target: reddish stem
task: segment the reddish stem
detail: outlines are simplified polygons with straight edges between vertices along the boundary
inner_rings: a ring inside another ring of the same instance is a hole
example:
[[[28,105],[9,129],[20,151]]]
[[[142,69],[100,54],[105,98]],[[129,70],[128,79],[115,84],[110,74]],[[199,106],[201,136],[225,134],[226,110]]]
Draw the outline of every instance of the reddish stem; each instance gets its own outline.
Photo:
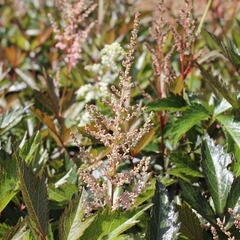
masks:
[[[185,72],[184,65],[185,57],[184,53],[181,53],[180,56],[181,72],[181,78],[183,82],[185,79]]]

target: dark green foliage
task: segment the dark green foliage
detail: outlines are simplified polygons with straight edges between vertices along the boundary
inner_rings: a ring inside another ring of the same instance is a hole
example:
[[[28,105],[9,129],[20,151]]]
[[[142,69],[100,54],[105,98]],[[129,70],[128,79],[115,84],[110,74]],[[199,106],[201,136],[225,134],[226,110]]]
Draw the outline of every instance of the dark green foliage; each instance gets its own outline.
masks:
[[[213,210],[206,198],[202,195],[202,193],[199,188],[192,186],[189,183],[181,182],[180,181],[181,193],[186,202],[194,209],[211,223],[215,223],[215,215]]]
[[[99,212],[88,229],[86,230],[81,238],[81,240],[86,240],[90,239],[95,240],[112,240],[119,239],[116,237],[118,237],[124,232],[139,222],[139,219],[144,212],[151,207],[151,203],[147,205],[143,205],[143,206],[139,208],[135,208],[130,211],[120,212],[122,211],[117,211],[111,212],[111,210],[107,209],[106,208],[103,212]]]
[[[4,151],[0,149],[0,212],[2,211],[17,193],[18,191],[18,185],[17,172],[16,159]]]
[[[198,217],[186,203],[185,203],[180,207],[179,208],[179,220],[181,223],[180,228],[180,232],[190,240],[194,240],[207,239],[206,236],[206,235],[202,227]]]
[[[171,239],[174,240],[178,238],[180,224],[178,222],[178,214],[175,209],[174,203],[169,200],[168,194],[165,188],[161,183],[161,182],[157,180],[155,194],[152,201],[153,202],[153,206],[151,210],[151,216],[149,224],[147,239],[152,240],[160,239],[163,240]]]
[[[153,15],[152,10],[158,9],[149,0],[133,1],[93,1],[99,4],[89,16],[81,20],[78,30],[84,29],[91,23],[95,23],[86,40],[77,47],[81,56],[78,63],[70,69],[65,57],[69,49],[60,49],[56,47],[59,40],[50,25],[48,14],[52,14],[62,34],[72,19],[65,20],[70,12],[61,19],[61,13],[68,5],[58,9],[56,1],[36,0],[0,1],[0,188],[0,239],[7,240],[196,240],[211,240],[212,236],[209,225],[215,227],[220,240],[228,239],[217,224],[218,217],[237,240],[240,235],[234,224],[234,216],[227,211],[231,208],[240,216],[240,80],[240,27],[239,12],[228,12],[239,8],[240,1],[219,1],[219,6],[213,1],[207,1],[210,5],[202,5],[204,1],[193,0],[194,9],[177,1],[165,1],[167,5]],[[112,60],[115,50],[102,60],[102,50],[107,45],[118,42],[126,53],[133,25],[133,11],[142,11],[137,41],[130,46],[130,53],[135,48],[134,56],[121,65],[122,57]],[[138,142],[121,149],[114,157],[122,157],[119,166],[114,165],[108,158],[125,138],[130,139],[141,131],[151,111],[151,125]],[[127,191],[134,193],[142,190],[131,207],[112,209],[113,203]],[[105,204],[95,205],[98,192],[91,192],[91,184],[97,189],[102,184],[107,195]],[[101,113],[95,126],[88,116],[86,104],[93,104]],[[115,135],[115,146],[105,145],[100,137],[90,135],[97,129],[100,134]],[[118,130],[109,120],[118,110],[120,98],[124,107],[118,117],[124,116]],[[79,169],[84,170],[90,168],[88,178],[96,177],[97,181],[87,184],[81,177]],[[137,168],[142,157],[149,157],[149,165],[145,173]],[[176,3],[184,9],[178,17],[175,7]],[[70,47],[77,35],[72,39],[63,41]],[[127,86],[119,85],[119,80],[125,77]],[[110,172],[103,173],[104,168],[116,170],[114,175]],[[115,105],[106,106],[111,97]],[[152,32],[153,27],[156,31],[155,36],[149,36]],[[141,184],[135,184],[145,174]],[[118,184],[126,180],[120,190]],[[125,133],[118,138],[118,131]],[[118,175],[115,182],[110,181]],[[208,11],[205,16],[202,9]],[[94,168],[93,163],[100,164]],[[65,1],[70,4],[76,1]]]
[[[28,222],[31,226],[32,229],[34,229],[34,233],[44,239],[47,235],[48,223],[48,206],[47,195],[46,178],[43,176],[36,176],[32,170],[31,167],[26,164],[24,160],[21,160],[18,156],[18,162],[19,174],[18,172],[20,183],[20,187],[23,197],[24,202],[27,208],[29,220]]]
[[[209,35],[213,40],[217,46],[220,50],[223,55],[232,63],[239,73],[240,67],[240,56],[237,48],[233,42],[232,40],[228,39],[224,40],[226,41],[221,40],[213,34],[208,32]]]
[[[187,108],[188,107],[186,102],[181,96],[177,95],[172,95],[169,97],[153,101],[147,104],[147,110],[150,111],[159,111],[166,110],[172,112],[176,112],[186,110]]]
[[[184,134],[201,121],[209,118],[209,114],[208,112],[202,105],[198,104],[195,104],[191,106],[183,113],[183,115],[176,120],[168,130],[166,133],[166,136],[170,136],[173,140],[173,143],[176,144]]]

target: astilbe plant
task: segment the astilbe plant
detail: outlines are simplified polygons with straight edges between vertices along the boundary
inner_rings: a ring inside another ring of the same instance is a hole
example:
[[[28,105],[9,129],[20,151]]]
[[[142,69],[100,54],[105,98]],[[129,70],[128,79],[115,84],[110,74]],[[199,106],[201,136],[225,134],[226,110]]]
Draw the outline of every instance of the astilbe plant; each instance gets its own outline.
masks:
[[[193,7],[189,0],[185,0],[185,8],[182,8],[176,18],[172,18],[167,7],[167,3],[163,0],[158,0],[152,24],[151,35],[155,43],[153,47],[147,44],[148,48],[151,52],[155,78],[155,87],[157,91],[157,96],[160,100],[167,96],[167,88],[170,89],[171,85],[176,85],[172,91],[173,93],[182,94],[184,88],[185,80],[190,72],[192,71],[194,62],[199,56],[199,54],[195,55],[193,51],[195,42],[197,38],[196,31],[196,21],[193,15]],[[164,111],[160,111],[159,116],[161,135],[160,149],[163,155],[165,156],[166,150],[164,142],[164,133],[167,122],[167,117]],[[175,53],[178,55],[179,71],[177,72],[173,69],[172,62],[172,58]]]
[[[148,169],[150,159],[146,157],[142,158],[135,166],[130,151],[139,141],[152,127],[151,120],[151,115],[147,118],[142,128],[135,128],[130,126],[130,122],[143,113],[143,107],[139,104],[131,105],[130,96],[131,98],[131,91],[134,86],[130,74],[132,63],[133,62],[139,22],[139,14],[136,14],[131,38],[128,51],[123,62],[124,71],[120,73],[120,80],[118,88],[113,86],[110,100],[103,100],[104,103],[112,109],[112,116],[105,116],[98,111],[94,105],[88,106],[88,110],[91,114],[94,127],[86,127],[87,132],[100,141],[109,151],[104,161],[97,158],[93,158],[85,152],[81,150],[87,158],[85,166],[79,169],[80,181],[84,182],[89,193],[89,198],[88,213],[95,208],[108,206],[113,210],[120,208],[125,209],[129,209],[135,201],[137,196],[144,190],[149,176]],[[129,160],[133,166],[131,170],[122,171],[119,170],[122,163],[124,163]]]
[[[179,69],[181,81],[183,82],[192,69],[193,63],[199,56],[200,54],[194,55],[193,50],[194,44],[196,40],[196,21],[192,13],[193,11],[193,7],[189,0],[185,0],[185,8],[182,8],[176,19],[169,20],[168,12],[165,4],[164,0],[159,0],[155,12],[155,17],[153,21],[152,32],[152,37],[156,43],[155,48],[150,48],[152,55],[155,73],[155,75],[159,76],[159,80],[157,83],[157,88],[159,92],[159,97],[162,98],[166,96],[165,85],[170,83],[175,80],[179,76],[173,70],[171,64],[171,57],[175,51],[179,54],[179,59],[180,69]],[[169,41],[171,37],[172,39],[169,47]]]
[[[56,36],[55,37],[57,41],[56,47],[64,51],[65,55],[64,61],[66,62],[68,67],[68,71],[70,72],[72,68],[76,65],[81,58],[81,53],[84,41],[86,40],[90,31],[94,25],[94,22],[92,22],[86,26],[86,19],[89,15],[89,14],[93,12],[96,7],[96,3],[89,6],[86,4],[84,0],[76,1],[72,2],[67,0],[57,0],[57,4],[61,16],[62,26],[58,28],[58,24],[56,23],[51,15],[49,15],[52,24],[53,30]]]

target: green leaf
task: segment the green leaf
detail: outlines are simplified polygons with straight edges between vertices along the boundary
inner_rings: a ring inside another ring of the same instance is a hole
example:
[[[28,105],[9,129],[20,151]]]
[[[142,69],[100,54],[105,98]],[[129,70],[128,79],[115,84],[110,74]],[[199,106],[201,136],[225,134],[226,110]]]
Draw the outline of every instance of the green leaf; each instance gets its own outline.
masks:
[[[187,170],[185,169],[171,168],[173,169],[170,169],[165,173],[170,175],[173,176],[174,176],[183,180],[187,182],[191,183],[193,179],[192,176],[190,176],[184,173]]]
[[[23,240],[27,239],[25,238],[27,234],[28,231],[26,221],[18,221],[18,223],[13,227],[9,229],[6,233],[3,238],[5,240],[18,240],[25,239]]]
[[[76,240],[80,238],[83,234],[85,230],[89,227],[94,220],[95,216],[92,216],[86,219],[85,221],[83,220],[85,212],[87,201],[87,192],[83,189],[81,196],[81,197],[74,201],[70,202],[69,206],[66,208],[62,216],[61,217],[59,225],[59,239],[62,240]]]
[[[214,212],[207,200],[202,194],[199,188],[192,186],[191,184],[180,181],[181,193],[186,202],[201,215],[207,220],[212,223],[215,223],[216,221]]]
[[[17,171],[16,164],[16,158],[12,157],[7,153],[2,150],[0,150],[0,212],[2,212],[7,205],[16,194],[18,191]]]
[[[235,121],[233,116],[231,116],[219,115],[218,117],[217,115],[217,120],[222,124],[225,129],[230,135],[233,139],[239,148],[240,148],[240,123],[239,121]]]
[[[233,160],[231,166],[231,170],[237,178],[238,177],[240,176],[240,149],[233,139],[231,135],[230,134],[226,132],[225,134],[226,138],[227,146],[227,152],[231,153],[233,156]]]
[[[232,108],[232,106],[227,100],[223,98],[215,108],[214,111],[213,115],[216,116]]]
[[[52,185],[48,187],[48,192],[49,200],[57,201],[58,202],[62,202],[71,200],[72,197],[74,193],[76,193],[78,190],[77,186],[73,184],[66,183],[58,187]]]
[[[238,101],[237,94],[233,93],[233,92],[229,87],[228,85],[227,85],[217,77],[212,75],[213,74],[209,71],[206,71],[202,66],[198,64],[199,69],[200,69],[206,83],[207,84],[211,87],[215,95],[219,98],[225,98],[234,108],[238,109],[239,103],[238,105]]]
[[[17,155],[19,170],[20,188],[22,192],[24,202],[27,208],[29,216],[29,221],[34,229],[39,232],[38,233],[41,237],[45,238],[47,233],[48,225],[48,210],[47,193],[46,180],[44,176],[40,177],[35,175],[30,167],[22,160],[20,160]]]
[[[48,154],[46,150],[47,149],[44,149],[41,143],[41,135],[38,130],[38,132],[32,136],[26,141],[22,141],[19,147],[19,156],[22,158],[20,159],[24,159],[27,164],[32,166],[34,173],[39,173],[43,171],[44,166],[46,163],[48,159]]]
[[[226,38],[225,41],[221,40],[216,36],[213,34],[208,32],[208,33],[213,40],[220,49],[223,55],[233,64],[236,69],[240,69],[240,56],[238,51],[235,45],[232,40]]]
[[[198,104],[194,104],[185,112],[184,112],[182,116],[177,119],[173,124],[166,132],[166,136],[171,136],[173,140],[174,144],[176,144],[185,133],[189,130],[195,125],[199,123],[200,121],[205,120],[208,118],[209,118],[209,114],[205,108],[202,105]]]
[[[235,178],[232,184],[230,192],[229,191],[226,207],[225,211],[226,210],[227,212],[228,208],[234,209],[237,204],[238,206],[238,202],[240,198],[240,177],[236,177],[238,178]]]
[[[193,177],[203,177],[203,174],[199,171],[199,167],[196,161],[192,160],[189,156],[182,152],[178,151],[176,152],[171,154],[170,157],[171,161],[173,162],[176,167],[177,168],[173,168],[168,171],[168,174],[172,174],[178,172],[178,173],[187,175]]]
[[[235,178],[232,185],[231,190],[228,196],[227,203],[225,209],[225,216],[226,228],[228,229],[234,224],[235,218],[227,212],[229,208],[232,209],[239,215],[240,211],[240,207],[239,203],[240,197],[240,177],[236,177],[238,178]]]
[[[18,192],[18,190],[16,189],[12,189],[8,191],[6,191],[2,196],[1,194],[0,201],[0,212],[3,211],[8,204],[12,199]],[[3,186],[1,180],[0,179],[0,183],[4,188],[4,183]]]
[[[0,223],[0,239],[5,239],[3,238],[4,236],[11,228],[10,226],[4,223]]]
[[[77,168],[76,164],[73,163],[71,167],[67,173],[54,184],[56,188],[57,187],[58,187],[62,185],[67,183],[74,184],[77,182],[78,177]]]
[[[21,159],[24,159],[27,164],[34,162],[34,160],[39,151],[40,142],[41,140],[39,132],[37,132],[37,133],[30,138],[30,139],[25,142],[23,146],[20,150],[19,153],[19,157],[20,155]]]
[[[121,212],[120,210],[114,211],[108,210],[110,209],[106,209],[102,212],[99,212],[94,221],[89,228],[85,231],[84,235],[79,239],[84,240],[90,240],[88,239],[95,240],[113,240],[121,234],[135,225],[140,221],[138,220],[143,213],[152,206],[152,204],[148,204],[146,205],[145,205],[140,208],[134,208],[133,210]]]
[[[188,237],[189,240],[198,240],[205,239],[204,236],[204,232],[202,228],[199,220],[197,216],[187,204],[183,203],[179,210],[179,219],[181,224],[180,225],[180,232],[187,237]]]
[[[26,84],[33,89],[37,89],[38,90],[37,84],[36,83],[30,73],[31,72],[22,71],[21,69],[17,68],[16,67],[15,71]]]
[[[214,203],[215,209],[217,214],[220,215],[224,214],[224,211],[229,193],[233,182],[233,174],[227,169],[229,164],[231,163],[231,156],[225,152],[221,145],[215,145],[213,140],[206,136],[203,141],[202,150],[202,164],[203,170],[208,187]]]
[[[54,240],[54,234],[52,229],[52,225],[49,223],[48,227],[47,240]]]
[[[178,214],[175,210],[174,204],[170,202],[167,191],[166,190],[164,186],[158,181],[156,183],[156,187],[155,194],[153,198],[153,203],[154,205],[151,210],[151,217],[148,231],[148,235],[147,239],[152,240],[169,240],[169,239],[173,240],[177,239],[177,238],[179,234],[179,230],[180,226],[178,222]]]
[[[25,115],[25,109],[23,108],[19,108],[17,109],[3,113],[0,117],[0,135],[2,135],[15,126],[22,120]]]
[[[172,95],[169,97],[153,101],[147,104],[147,111],[159,111],[166,110],[172,112],[176,112],[186,110],[188,106],[184,99],[181,96],[177,95]]]

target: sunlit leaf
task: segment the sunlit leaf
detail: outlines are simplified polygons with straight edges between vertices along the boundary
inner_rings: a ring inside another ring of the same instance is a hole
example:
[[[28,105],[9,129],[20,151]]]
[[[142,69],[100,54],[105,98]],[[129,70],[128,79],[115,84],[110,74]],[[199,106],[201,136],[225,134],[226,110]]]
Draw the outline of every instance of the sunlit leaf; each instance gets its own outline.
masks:
[[[208,33],[213,40],[220,49],[222,54],[235,66],[235,68],[239,70],[240,68],[240,56],[239,52],[236,47],[232,40],[231,40],[227,38],[226,37],[225,41],[222,40],[213,34],[209,32]]]
[[[95,218],[95,216],[92,216],[88,218],[84,221],[84,216],[87,202],[86,197],[87,199],[87,192],[83,189],[81,196],[81,197],[74,201],[70,202],[69,206],[66,208],[60,220],[59,227],[59,239],[62,240],[76,240],[80,238],[84,233],[85,230],[91,225]]]
[[[234,117],[232,116],[219,115],[218,117],[217,115],[217,120],[221,123],[226,130],[231,136],[232,138],[240,149],[240,121],[238,121],[234,120]]]
[[[73,184],[65,183],[59,187],[53,186],[55,185],[50,185],[48,188],[49,201],[50,200],[51,200],[59,202],[68,201],[72,199],[73,194],[78,192],[78,190],[77,186]]]
[[[219,145],[215,145],[213,140],[206,136],[204,139],[202,149],[202,162],[203,170],[208,187],[212,197],[217,214],[222,215],[224,211],[226,204],[229,192],[230,192],[233,181],[233,174],[227,168],[231,161],[231,156],[224,151],[223,147]]]
[[[3,239],[6,240],[25,240],[28,233],[27,225],[25,221],[19,221],[15,226],[10,228],[5,234]]]
[[[0,117],[0,135],[2,135],[10,129],[17,125],[23,118],[25,116],[25,112],[26,108],[19,108],[17,109],[3,113]]]
[[[27,85],[34,89],[38,89],[38,88],[34,80],[29,73],[24,72],[20,69],[18,68],[14,70],[16,71],[16,72]]]
[[[26,163],[30,164],[35,157],[35,156],[39,150],[40,142],[40,135],[38,131],[36,134],[32,136],[29,140],[27,140],[21,149],[20,148],[19,154],[21,158],[25,160]]]
[[[213,115],[214,113],[214,116],[216,116],[232,108],[232,106],[227,100],[223,98],[217,106],[215,107],[214,111]]]
[[[161,240],[170,240],[168,239],[174,240],[178,238],[180,225],[179,226],[178,219],[178,213],[176,212],[174,204],[170,202],[167,191],[166,190],[164,186],[158,181],[156,183],[156,187],[155,194],[153,198],[153,204],[154,204],[151,210],[151,215],[148,232],[148,236],[147,239],[152,240],[158,239]]]
[[[112,213],[109,209],[105,209],[103,212],[99,212],[95,219],[89,228],[85,231],[84,235],[79,239],[84,240],[101,240],[105,239],[112,240],[129,229],[133,226],[137,224],[139,221],[140,216],[149,208],[151,207],[151,204],[147,204],[139,208],[136,208],[130,211],[112,211]]]

